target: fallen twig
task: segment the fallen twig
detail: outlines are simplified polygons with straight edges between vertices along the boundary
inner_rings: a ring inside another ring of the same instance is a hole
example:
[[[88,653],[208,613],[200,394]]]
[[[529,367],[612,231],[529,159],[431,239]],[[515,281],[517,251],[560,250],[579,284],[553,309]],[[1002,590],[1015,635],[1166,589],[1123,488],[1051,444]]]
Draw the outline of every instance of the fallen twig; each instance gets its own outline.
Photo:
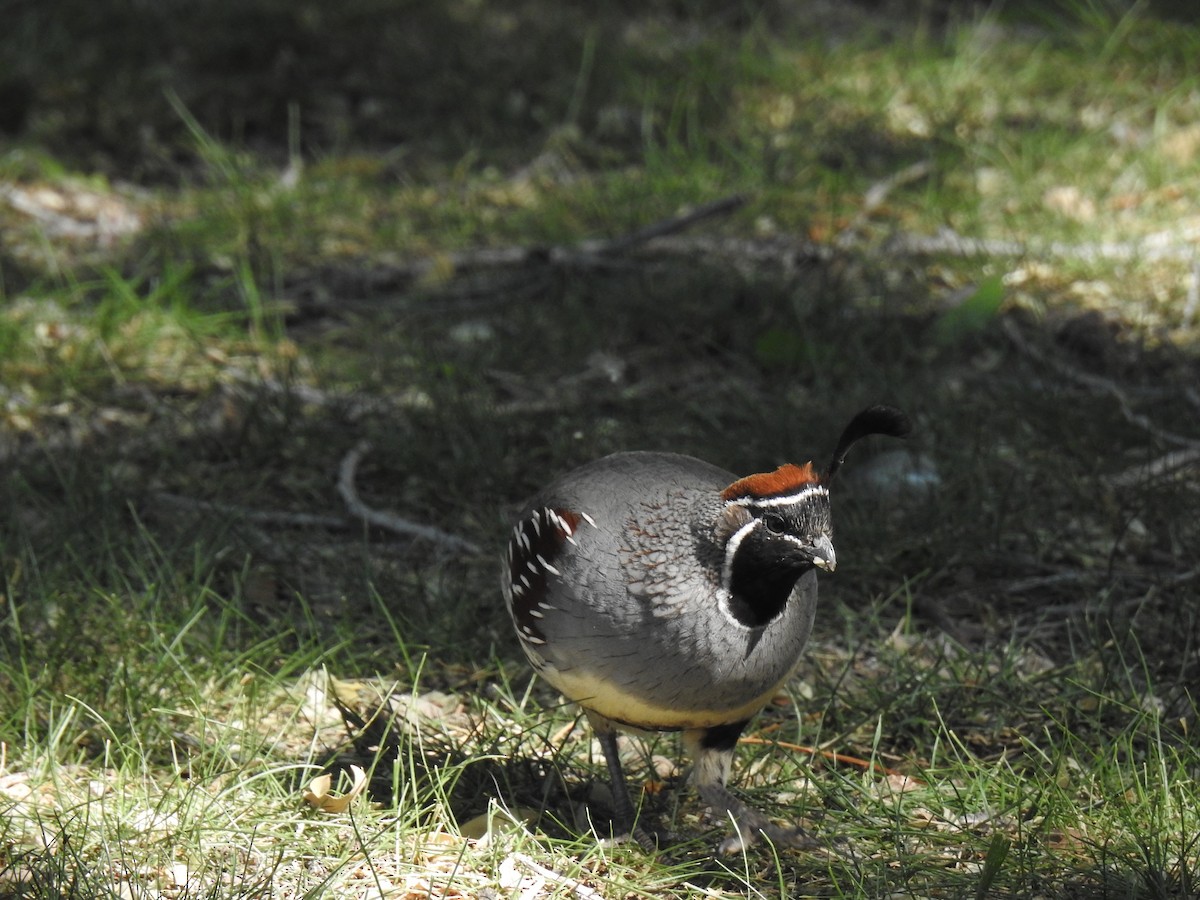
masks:
[[[1180,474],[1183,469],[1200,464],[1200,446],[1187,449],[1173,451],[1155,460],[1137,464],[1110,478],[1111,483],[1118,487],[1138,487],[1171,476]]]
[[[871,186],[864,196],[862,210],[829,244],[794,237],[742,238],[727,236],[684,236],[679,233],[709,219],[732,212],[747,202],[739,195],[720,199],[613,239],[588,239],[572,245],[518,246],[464,250],[355,273],[361,290],[373,292],[395,290],[437,274],[440,282],[449,281],[447,275],[523,268],[536,265],[582,268],[611,267],[618,256],[637,251],[640,258],[713,258],[752,268],[771,265],[789,271],[799,263],[830,260],[839,253],[870,248],[861,226],[895,188],[927,175],[928,164],[917,163]],[[1079,243],[1034,240],[1024,241],[966,237],[948,228],[929,235],[896,232],[874,250],[882,256],[1034,257],[1086,261],[1173,261],[1196,265],[1200,256],[1199,235],[1158,232],[1139,241]],[[1187,304],[1185,322],[1194,312],[1194,304]],[[318,280],[329,281],[329,273]]]
[[[410,521],[390,512],[377,510],[364,503],[358,496],[355,486],[356,468],[370,448],[370,443],[362,441],[345,454],[339,468],[338,491],[352,516],[370,525],[410,537],[432,542],[453,550],[476,554],[482,552],[475,543],[437,528]]]
[[[1079,260],[1087,262],[1173,261],[1191,263],[1200,255],[1200,249],[1193,243],[1184,242],[1189,238],[1195,240],[1195,235],[1187,235],[1183,242],[1175,233],[1161,232],[1150,235],[1140,241],[1068,243],[1059,241],[1022,241],[964,237],[951,229],[943,228],[933,235],[897,233],[885,244],[885,252],[894,255],[935,255],[999,257],[1034,257]]]
[[[745,204],[746,198],[741,195],[733,195],[697,207],[687,212],[661,220],[613,239],[590,239],[567,245],[542,245],[483,248],[444,253],[391,266],[379,267],[358,276],[364,279],[363,288],[375,291],[394,289],[418,281],[434,278],[440,282],[449,281],[448,276],[481,271],[518,269],[534,265],[548,265],[569,268],[612,266],[614,257],[651,243],[676,235],[701,222],[731,213]]]
[[[1155,424],[1147,417],[1135,411],[1122,388],[1113,380],[1079,370],[1060,360],[1053,359],[1031,345],[1024,337],[1015,323],[1009,319],[1003,319],[1002,325],[1009,338],[1020,351],[1031,359],[1050,368],[1076,384],[1110,396],[1116,401],[1124,418],[1130,423],[1163,441],[1191,448],[1200,448],[1200,440],[1176,433]]]
[[[738,739],[741,744],[772,746],[815,757],[819,757],[835,762],[854,766],[880,774],[890,776],[912,777],[907,774],[885,766],[881,763],[829,750],[756,736],[744,736]]]
[[[746,202],[746,197],[742,195],[733,195],[697,207],[686,213],[665,219],[618,238],[608,241],[592,252],[602,254],[616,254],[646,243],[652,240],[681,232],[704,220],[728,214],[742,207]]]
[[[871,216],[887,199],[895,189],[923,178],[932,171],[932,164],[928,161],[918,161],[874,183],[864,192],[862,206],[850,222],[834,237],[833,244],[839,248],[849,248],[862,240],[860,232]]]

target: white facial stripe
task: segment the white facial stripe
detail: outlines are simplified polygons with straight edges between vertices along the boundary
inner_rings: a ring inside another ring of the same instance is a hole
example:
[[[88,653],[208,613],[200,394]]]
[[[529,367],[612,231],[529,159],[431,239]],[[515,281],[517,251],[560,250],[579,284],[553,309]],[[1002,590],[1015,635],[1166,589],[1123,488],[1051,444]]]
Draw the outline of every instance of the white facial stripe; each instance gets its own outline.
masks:
[[[816,495],[828,495],[828,490],[822,485],[808,485],[797,493],[767,498],[744,497],[727,501],[727,506],[759,507],[765,508],[794,505],[809,497]]]
[[[726,544],[724,563],[722,573],[722,585],[727,593],[731,588],[732,566],[738,547],[747,534],[757,526],[760,520],[752,518],[731,535]]]

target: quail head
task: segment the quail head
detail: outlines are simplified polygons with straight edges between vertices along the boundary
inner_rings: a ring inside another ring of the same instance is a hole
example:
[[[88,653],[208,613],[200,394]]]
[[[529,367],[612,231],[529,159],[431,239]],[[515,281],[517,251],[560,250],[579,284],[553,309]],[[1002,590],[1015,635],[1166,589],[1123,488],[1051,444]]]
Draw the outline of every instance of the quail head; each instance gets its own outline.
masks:
[[[792,675],[812,628],[816,603],[816,569],[835,570],[828,487],[850,446],[870,433],[903,436],[910,430],[906,416],[892,407],[874,406],[858,414],[846,428],[824,473],[808,462],[742,478],[694,458],[669,453],[627,452],[604,457],[562,476],[535,496],[520,515],[508,542],[504,594],[522,649],[537,673],[585,710],[603,749],[613,787],[616,824],[642,838],[617,752],[616,730],[680,731],[693,764],[691,779],[705,805],[733,824],[734,833],[720,845],[723,853],[740,849],[762,834],[781,846],[809,846],[814,842],[801,828],[779,826],[726,789],[734,748],[743,729]]]

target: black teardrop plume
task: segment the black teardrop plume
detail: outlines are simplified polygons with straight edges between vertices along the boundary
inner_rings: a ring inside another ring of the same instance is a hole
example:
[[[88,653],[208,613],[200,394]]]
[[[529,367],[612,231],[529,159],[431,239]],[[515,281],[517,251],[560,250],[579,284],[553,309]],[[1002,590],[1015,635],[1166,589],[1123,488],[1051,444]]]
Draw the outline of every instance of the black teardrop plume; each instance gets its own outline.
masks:
[[[844,462],[849,449],[861,439],[873,434],[879,434],[900,438],[906,437],[912,430],[911,422],[905,413],[894,407],[886,405],[876,405],[860,411],[845,428],[839,440],[823,480],[828,484]]]

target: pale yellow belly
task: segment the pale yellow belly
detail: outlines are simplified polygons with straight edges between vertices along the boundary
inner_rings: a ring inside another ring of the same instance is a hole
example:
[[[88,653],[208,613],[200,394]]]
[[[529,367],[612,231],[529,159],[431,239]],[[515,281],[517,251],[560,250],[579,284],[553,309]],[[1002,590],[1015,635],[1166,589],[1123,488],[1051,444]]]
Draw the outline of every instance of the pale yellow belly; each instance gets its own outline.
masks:
[[[548,669],[542,672],[543,677],[569,699],[584,707],[620,724],[649,731],[684,730],[711,727],[745,720],[757,713],[772,699],[785,682],[786,678],[774,685],[770,689],[738,706],[709,710],[681,709],[660,706],[622,691],[614,685],[571,671],[559,671]]]

